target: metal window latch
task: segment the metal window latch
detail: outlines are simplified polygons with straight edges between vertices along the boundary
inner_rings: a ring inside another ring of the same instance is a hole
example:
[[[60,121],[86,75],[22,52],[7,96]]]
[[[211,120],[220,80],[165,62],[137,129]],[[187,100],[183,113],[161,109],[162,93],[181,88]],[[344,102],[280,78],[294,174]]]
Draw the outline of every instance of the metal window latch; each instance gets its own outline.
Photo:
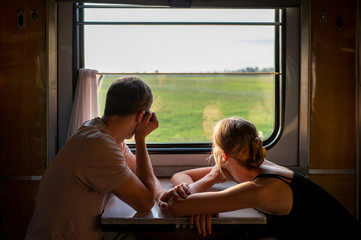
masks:
[[[25,11],[23,9],[19,9],[18,11],[17,9],[17,28],[20,32],[21,31],[25,30]]]
[[[322,23],[324,23],[328,22],[327,15],[327,13],[323,11],[323,12],[320,13],[320,22]]]
[[[335,17],[335,21],[336,29],[337,31],[341,31],[343,27],[344,22],[342,13],[336,13]]]
[[[30,21],[34,22],[35,21],[39,21],[39,15],[38,10],[30,10]]]

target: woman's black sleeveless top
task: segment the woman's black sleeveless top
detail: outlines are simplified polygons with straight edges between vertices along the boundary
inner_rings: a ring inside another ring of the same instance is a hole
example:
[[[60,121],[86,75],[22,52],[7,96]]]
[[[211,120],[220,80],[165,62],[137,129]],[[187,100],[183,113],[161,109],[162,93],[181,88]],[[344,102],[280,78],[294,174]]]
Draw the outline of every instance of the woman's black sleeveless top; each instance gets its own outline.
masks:
[[[344,207],[330,194],[317,184],[308,179],[304,176],[295,172],[292,179],[280,175],[272,174],[262,174],[254,178],[267,177],[278,178],[290,186],[293,193],[293,204],[291,212],[287,215],[280,216],[276,215],[265,214],[267,218],[267,228],[266,235],[271,236],[277,239],[286,239],[290,240],[297,239],[356,239],[361,240],[360,225]],[[290,184],[285,179],[291,180]]]

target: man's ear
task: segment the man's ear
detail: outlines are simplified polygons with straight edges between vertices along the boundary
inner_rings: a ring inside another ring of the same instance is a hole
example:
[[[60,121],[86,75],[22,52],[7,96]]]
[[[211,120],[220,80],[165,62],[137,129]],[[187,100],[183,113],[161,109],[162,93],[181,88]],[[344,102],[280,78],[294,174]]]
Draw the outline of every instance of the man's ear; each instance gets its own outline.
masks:
[[[145,111],[143,111],[139,112],[136,116],[136,121],[139,123],[141,123],[143,117],[145,113]]]

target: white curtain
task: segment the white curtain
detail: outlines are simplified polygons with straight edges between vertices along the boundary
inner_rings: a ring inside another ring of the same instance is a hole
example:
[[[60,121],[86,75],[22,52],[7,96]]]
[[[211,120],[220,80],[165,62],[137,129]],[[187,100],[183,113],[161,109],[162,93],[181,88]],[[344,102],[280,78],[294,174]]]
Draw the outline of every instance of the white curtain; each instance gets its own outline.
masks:
[[[98,116],[97,92],[98,88],[101,78],[97,79],[97,70],[85,69],[80,69],[73,104],[71,117],[68,132],[68,138],[73,135],[76,131],[85,121],[89,120]]]

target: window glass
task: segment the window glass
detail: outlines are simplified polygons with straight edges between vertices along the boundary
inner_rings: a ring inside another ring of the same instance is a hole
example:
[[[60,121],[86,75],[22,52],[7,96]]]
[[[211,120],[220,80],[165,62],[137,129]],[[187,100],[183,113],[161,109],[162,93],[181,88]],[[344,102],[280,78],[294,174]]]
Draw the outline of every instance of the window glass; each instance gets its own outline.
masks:
[[[274,23],[274,10],[264,9],[186,9],[164,8],[124,8],[86,8],[84,19],[85,21],[108,22],[154,22],[207,22],[211,23],[220,22],[218,23],[227,22],[263,22]]]
[[[239,116],[251,120],[257,127],[261,137],[265,138],[271,134],[274,127],[274,75],[144,75],[140,76],[151,88],[154,95],[154,102],[151,110],[156,112],[160,125],[158,129],[150,134],[147,138],[148,142],[159,143],[181,143],[210,142],[213,128],[216,122],[226,117]],[[112,82],[120,77],[119,75],[107,75],[103,77],[100,89],[98,94],[99,108],[99,112],[103,112],[106,92]]]
[[[151,25],[142,26],[134,25],[89,25],[84,28],[85,61],[86,67],[96,69],[102,72],[161,73],[167,73],[171,72],[184,73],[243,72],[248,68],[258,72],[265,69],[273,71],[274,65],[274,26],[191,26],[177,25],[173,26]]]
[[[280,67],[279,48],[280,40],[278,30],[281,23],[275,21],[277,10],[271,9],[196,9],[142,8],[85,8],[83,25],[84,37],[84,60],[86,68],[97,69],[103,76],[98,95],[99,105],[99,115],[103,114],[106,92],[112,82],[123,75],[137,75],[149,84],[153,91],[154,97],[152,111],[156,112],[160,123],[160,128],[153,132],[147,139],[149,143],[206,143],[211,141],[211,133],[216,122],[225,117],[238,116],[254,122],[263,139],[267,139],[274,131],[276,110],[275,101],[280,73],[276,71]]]

